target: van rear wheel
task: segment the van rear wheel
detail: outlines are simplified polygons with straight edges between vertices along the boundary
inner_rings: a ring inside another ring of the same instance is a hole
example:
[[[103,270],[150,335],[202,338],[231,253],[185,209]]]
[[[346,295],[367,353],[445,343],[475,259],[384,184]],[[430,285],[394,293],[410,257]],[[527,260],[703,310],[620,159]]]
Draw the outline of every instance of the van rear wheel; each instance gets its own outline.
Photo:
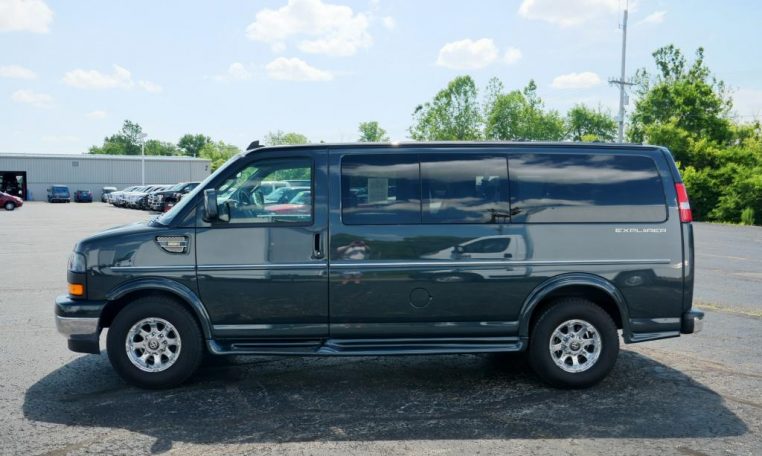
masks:
[[[599,382],[613,369],[619,350],[619,337],[616,325],[606,311],[589,300],[582,298],[563,298],[558,300],[539,317],[532,329],[528,353],[530,364],[540,379],[553,386],[561,388],[587,388]]]
[[[139,387],[152,389],[171,388],[184,382],[196,371],[200,364],[205,350],[200,329],[194,317],[182,306],[170,298],[159,296],[151,296],[138,299],[130,303],[116,315],[108,332],[107,341],[107,352],[112,365],[119,375],[129,383]]]

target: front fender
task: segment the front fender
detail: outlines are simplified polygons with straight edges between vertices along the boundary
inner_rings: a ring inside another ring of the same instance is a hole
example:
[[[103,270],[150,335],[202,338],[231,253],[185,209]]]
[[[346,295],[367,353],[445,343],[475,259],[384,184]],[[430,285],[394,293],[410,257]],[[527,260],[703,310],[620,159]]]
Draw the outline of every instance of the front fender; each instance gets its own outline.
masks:
[[[593,287],[608,294],[616,304],[622,319],[622,328],[625,341],[630,341],[632,336],[630,324],[628,308],[624,297],[615,285],[604,278],[593,274],[585,273],[567,273],[549,278],[533,289],[524,302],[519,317],[520,321],[519,332],[520,337],[529,338],[529,325],[533,312],[542,301],[554,291],[571,286],[584,286]]]
[[[206,339],[212,339],[210,318],[205,307],[199,297],[190,289],[184,285],[170,279],[153,277],[151,278],[142,278],[126,282],[111,290],[106,296],[107,300],[111,302],[115,301],[133,292],[155,290],[171,293],[184,301],[192,308],[200,323],[203,334]]]

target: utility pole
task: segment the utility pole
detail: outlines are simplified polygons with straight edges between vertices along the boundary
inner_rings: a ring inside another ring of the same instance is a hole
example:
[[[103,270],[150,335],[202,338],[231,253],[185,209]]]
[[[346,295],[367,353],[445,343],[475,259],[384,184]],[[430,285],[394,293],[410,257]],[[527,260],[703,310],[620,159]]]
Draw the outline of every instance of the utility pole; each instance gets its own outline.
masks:
[[[147,136],[147,134],[142,132],[138,135],[141,141],[141,185],[145,186],[145,139]]]
[[[624,131],[625,105],[628,104],[628,98],[625,92],[626,87],[634,84],[626,81],[626,46],[627,30],[628,10],[626,6],[624,11],[622,27],[622,41],[621,64],[621,71],[619,79],[610,78],[609,81],[610,84],[619,86],[620,96],[618,118],[618,140],[620,143],[624,141]]]

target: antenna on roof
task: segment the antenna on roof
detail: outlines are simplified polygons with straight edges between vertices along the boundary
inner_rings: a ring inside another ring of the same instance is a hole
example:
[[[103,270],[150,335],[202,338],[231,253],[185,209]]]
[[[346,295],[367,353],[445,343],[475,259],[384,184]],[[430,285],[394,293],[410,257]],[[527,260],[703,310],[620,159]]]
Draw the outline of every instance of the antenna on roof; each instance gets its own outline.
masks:
[[[263,147],[265,146],[261,145],[260,144],[259,140],[252,141],[249,145],[246,150],[247,152],[253,150]]]

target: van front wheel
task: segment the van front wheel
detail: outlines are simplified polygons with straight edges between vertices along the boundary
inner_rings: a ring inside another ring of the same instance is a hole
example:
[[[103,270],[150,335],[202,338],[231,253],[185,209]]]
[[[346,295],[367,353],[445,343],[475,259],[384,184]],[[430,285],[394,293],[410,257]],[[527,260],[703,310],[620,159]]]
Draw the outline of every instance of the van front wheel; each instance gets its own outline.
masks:
[[[107,341],[107,349],[109,358],[113,367],[127,382],[139,387],[155,389],[174,387],[184,382],[196,371],[203,357],[204,347],[201,332],[193,316],[183,307],[170,298],[158,296],[152,296],[138,299],[129,304],[116,315],[108,332]]]
[[[586,388],[599,382],[613,369],[619,350],[619,338],[616,326],[610,316],[602,308],[583,298],[564,298],[557,301],[538,318],[532,329],[528,353],[530,365],[539,377],[548,384],[562,388]]]

